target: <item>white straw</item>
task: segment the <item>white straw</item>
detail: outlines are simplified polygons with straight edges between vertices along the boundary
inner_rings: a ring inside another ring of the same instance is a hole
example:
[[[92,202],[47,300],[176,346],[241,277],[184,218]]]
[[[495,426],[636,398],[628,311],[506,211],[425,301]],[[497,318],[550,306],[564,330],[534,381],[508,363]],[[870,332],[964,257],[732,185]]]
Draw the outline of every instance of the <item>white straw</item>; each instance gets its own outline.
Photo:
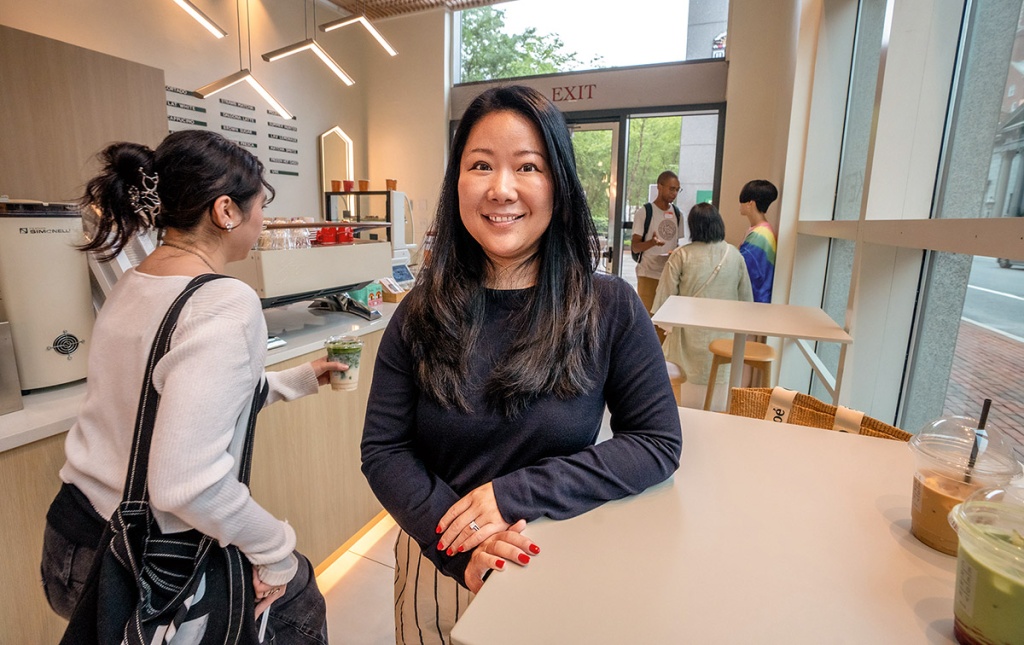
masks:
[[[264,612],[262,616],[261,622],[258,634],[258,640],[261,644],[264,640],[265,633],[269,614],[269,606]]]

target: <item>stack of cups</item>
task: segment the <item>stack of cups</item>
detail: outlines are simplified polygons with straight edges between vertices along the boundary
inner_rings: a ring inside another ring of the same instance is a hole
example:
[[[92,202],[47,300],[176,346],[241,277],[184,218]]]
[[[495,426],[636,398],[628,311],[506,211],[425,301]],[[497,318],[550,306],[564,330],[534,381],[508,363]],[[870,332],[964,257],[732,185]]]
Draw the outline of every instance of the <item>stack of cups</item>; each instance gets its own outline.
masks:
[[[953,508],[978,489],[1005,486],[1022,471],[1008,446],[994,430],[978,431],[978,421],[968,417],[952,416],[938,419],[928,424],[909,443],[916,457],[917,466],[913,487],[911,514],[911,531],[921,542],[943,553],[956,556],[958,544],[957,534],[949,524],[948,515]]]
[[[950,512],[949,522],[959,535],[959,542],[954,610],[954,632],[959,643],[968,645],[1024,643],[1024,488],[996,488],[977,491]]]

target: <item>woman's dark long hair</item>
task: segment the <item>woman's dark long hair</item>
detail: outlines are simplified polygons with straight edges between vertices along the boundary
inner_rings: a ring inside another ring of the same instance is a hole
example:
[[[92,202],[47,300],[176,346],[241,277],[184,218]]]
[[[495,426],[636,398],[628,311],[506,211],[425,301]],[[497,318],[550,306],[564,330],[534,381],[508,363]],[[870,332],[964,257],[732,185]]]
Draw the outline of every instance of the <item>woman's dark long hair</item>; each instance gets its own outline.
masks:
[[[554,105],[537,91],[520,85],[487,89],[469,105],[456,131],[433,226],[435,236],[428,262],[421,270],[411,294],[403,335],[412,350],[420,389],[444,407],[470,411],[467,394],[471,386],[465,380],[469,359],[481,337],[490,260],[463,224],[459,207],[458,185],[462,156],[471,130],[484,117],[495,112],[513,112],[535,125],[545,144],[553,189],[553,214],[534,257],[527,261],[537,268],[537,281],[526,297],[526,304],[503,331],[514,336],[506,355],[498,363],[485,386],[487,403],[511,418],[516,416],[534,399],[549,392],[562,399],[577,396],[594,384],[589,372],[597,342],[598,303],[593,288],[593,276],[599,251],[597,235],[577,172],[571,140],[564,118]]]
[[[186,232],[194,229],[219,196],[226,195],[246,214],[256,198],[263,199],[266,190],[273,199],[274,190],[263,178],[264,166],[254,155],[235,143],[214,132],[198,130],[184,130],[168,135],[155,151],[141,144],[125,142],[111,144],[98,155],[102,165],[102,171],[88,183],[81,205],[92,226],[89,242],[79,249],[99,253],[102,261],[116,256],[134,234],[153,228],[174,228]],[[158,198],[159,208],[137,208],[132,199],[132,193],[146,193],[148,189]]]

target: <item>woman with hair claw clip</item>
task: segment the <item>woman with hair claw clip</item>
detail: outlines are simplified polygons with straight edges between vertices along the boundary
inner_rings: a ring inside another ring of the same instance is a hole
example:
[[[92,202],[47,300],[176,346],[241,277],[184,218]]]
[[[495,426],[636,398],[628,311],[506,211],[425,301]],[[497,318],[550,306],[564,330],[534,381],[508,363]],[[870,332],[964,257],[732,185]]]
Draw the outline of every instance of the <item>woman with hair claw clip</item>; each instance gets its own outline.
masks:
[[[244,258],[262,231],[263,207],[275,193],[264,178],[261,161],[238,145],[211,131],[186,130],[169,134],[155,150],[135,143],[113,143],[100,154],[103,170],[88,183],[82,206],[95,217],[91,239],[82,249],[108,259],[117,254],[134,235],[158,230],[163,244],[117,282],[98,315],[93,334],[85,400],[65,442],[66,462],[59,473],[64,484],[48,511],[42,563],[43,586],[52,609],[67,619],[72,613],[94,560],[104,527],[122,500],[147,358],[165,312],[196,276],[223,273],[226,263]],[[197,531],[239,549],[251,565],[255,615],[272,610],[264,638],[279,643],[327,643],[326,610],[309,561],[295,550],[296,532],[257,503],[239,477],[241,454],[258,383],[267,380],[267,403],[314,394],[329,379],[329,370],[347,368],[322,358],[289,370],[265,372],[267,329],[258,297],[250,287],[236,279],[215,279],[198,288],[181,311],[167,351],[152,371],[152,383],[159,395],[147,473],[150,508],[163,535]]]

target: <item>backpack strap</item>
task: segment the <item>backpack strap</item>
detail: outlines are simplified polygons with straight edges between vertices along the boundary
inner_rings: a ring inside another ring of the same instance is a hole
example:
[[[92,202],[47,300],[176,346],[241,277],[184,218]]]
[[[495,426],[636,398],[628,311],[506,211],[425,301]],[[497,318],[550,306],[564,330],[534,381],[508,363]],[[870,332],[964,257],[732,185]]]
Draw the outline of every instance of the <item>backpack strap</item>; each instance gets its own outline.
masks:
[[[642,241],[645,240],[653,217],[653,209],[652,204],[649,202],[644,204],[645,211],[646,215],[641,237]],[[630,250],[634,261],[638,263],[642,261],[643,251],[638,252]],[[636,235],[635,221],[633,231]]]

